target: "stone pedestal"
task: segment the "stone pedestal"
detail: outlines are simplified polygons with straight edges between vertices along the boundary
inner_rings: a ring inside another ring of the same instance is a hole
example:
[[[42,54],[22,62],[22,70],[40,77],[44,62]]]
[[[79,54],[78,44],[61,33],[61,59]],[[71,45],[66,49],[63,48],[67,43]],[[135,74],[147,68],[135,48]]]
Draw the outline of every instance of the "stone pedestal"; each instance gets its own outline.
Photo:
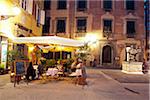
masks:
[[[144,63],[140,62],[122,62],[122,72],[123,72],[131,74],[143,74],[142,69],[142,64]]]

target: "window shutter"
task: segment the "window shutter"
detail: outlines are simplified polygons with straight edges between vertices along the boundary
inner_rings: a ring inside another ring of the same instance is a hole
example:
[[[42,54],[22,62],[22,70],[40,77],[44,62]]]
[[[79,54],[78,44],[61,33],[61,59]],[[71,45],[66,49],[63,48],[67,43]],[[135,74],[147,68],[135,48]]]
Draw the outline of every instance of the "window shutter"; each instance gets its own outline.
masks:
[[[27,9],[28,13],[32,14],[33,10],[33,0],[27,0]]]
[[[39,16],[38,12],[39,13],[38,9],[39,11],[39,8],[37,4],[36,5],[36,20],[38,20],[38,14]]]
[[[46,11],[42,10],[40,12],[40,24],[44,25],[45,23],[45,12]]]
[[[22,6],[22,2],[24,1],[20,0],[19,3],[21,8],[22,7],[23,8]]]

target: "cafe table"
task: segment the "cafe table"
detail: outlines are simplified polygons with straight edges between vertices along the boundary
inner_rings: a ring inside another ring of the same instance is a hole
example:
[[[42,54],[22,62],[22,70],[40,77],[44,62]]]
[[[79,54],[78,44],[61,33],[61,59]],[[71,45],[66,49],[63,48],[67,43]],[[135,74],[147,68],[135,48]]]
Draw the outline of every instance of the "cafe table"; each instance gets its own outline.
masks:
[[[58,71],[58,69],[56,68],[48,68],[48,69],[46,73],[47,76],[53,76],[57,75]]]

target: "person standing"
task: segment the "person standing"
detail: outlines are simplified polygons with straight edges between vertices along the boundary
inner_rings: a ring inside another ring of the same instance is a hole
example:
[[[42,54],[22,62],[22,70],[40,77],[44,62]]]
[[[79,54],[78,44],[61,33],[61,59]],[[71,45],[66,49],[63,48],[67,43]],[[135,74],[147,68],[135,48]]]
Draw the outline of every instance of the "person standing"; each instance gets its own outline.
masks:
[[[143,58],[142,70],[142,71],[144,74],[148,73],[148,69],[149,70],[147,61],[144,59]]]
[[[97,67],[97,61],[98,60],[94,59],[92,67]]]
[[[79,64],[78,63],[76,71],[77,77],[77,82],[76,83],[80,85],[84,85],[82,86],[87,85],[86,79],[87,77],[86,70],[85,66],[86,67],[84,63],[83,63],[81,59],[78,60]]]
[[[44,69],[41,63],[41,61],[39,61],[38,68],[37,67],[38,71],[38,80],[40,76],[42,76]]]
[[[27,80],[30,80],[29,76],[30,77],[31,75],[33,81],[35,77],[35,71],[33,67],[32,62],[30,62],[29,65],[28,69],[27,67],[27,72],[26,76]]]

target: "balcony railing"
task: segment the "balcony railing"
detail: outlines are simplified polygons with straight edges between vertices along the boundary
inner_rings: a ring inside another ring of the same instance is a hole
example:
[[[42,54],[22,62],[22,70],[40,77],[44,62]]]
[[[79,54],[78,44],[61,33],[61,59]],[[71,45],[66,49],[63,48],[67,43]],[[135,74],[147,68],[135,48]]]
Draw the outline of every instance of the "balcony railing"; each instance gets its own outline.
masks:
[[[127,33],[127,38],[134,38],[135,37],[135,33]]]
[[[103,36],[106,37],[107,37],[107,39],[112,35],[112,31],[109,27],[105,27],[103,31]]]
[[[77,11],[87,11],[87,8],[77,8]]]
[[[77,31],[75,32],[80,33],[85,33],[86,31],[86,27],[84,26],[82,27],[77,27]]]
[[[112,10],[112,8],[103,8],[103,10],[107,12],[111,12]]]
[[[75,37],[85,37],[86,35],[86,33],[76,33]]]

